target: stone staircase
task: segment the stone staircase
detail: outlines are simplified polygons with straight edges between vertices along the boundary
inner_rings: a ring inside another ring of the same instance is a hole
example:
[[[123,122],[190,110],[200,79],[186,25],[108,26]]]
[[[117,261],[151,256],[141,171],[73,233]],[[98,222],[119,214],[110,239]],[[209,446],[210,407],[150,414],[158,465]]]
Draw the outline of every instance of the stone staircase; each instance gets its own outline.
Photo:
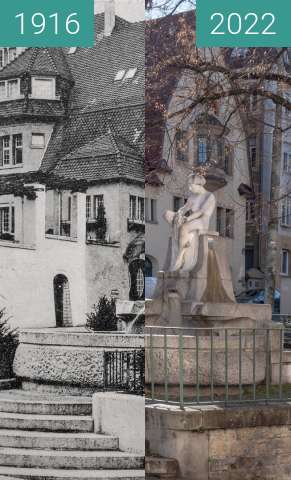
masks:
[[[143,467],[144,457],[119,451],[119,438],[94,433],[94,425],[92,417],[92,403],[90,398],[82,397],[50,397],[31,394],[18,390],[0,391],[0,478],[15,479],[26,479],[59,480],[66,479],[87,480],[92,479],[137,480],[145,477]]]

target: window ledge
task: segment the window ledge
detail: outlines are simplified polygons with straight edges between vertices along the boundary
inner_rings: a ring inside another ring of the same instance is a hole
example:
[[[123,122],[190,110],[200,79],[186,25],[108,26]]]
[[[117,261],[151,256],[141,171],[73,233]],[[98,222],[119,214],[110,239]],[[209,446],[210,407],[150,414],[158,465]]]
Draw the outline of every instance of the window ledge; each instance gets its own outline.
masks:
[[[56,95],[56,96],[52,98],[53,97],[40,97],[34,96],[31,94],[30,96],[29,94],[29,99],[35,100],[54,101],[60,101],[61,99],[62,98],[58,95]]]
[[[2,247],[15,248],[29,250],[36,250],[36,247],[33,245],[29,245],[16,242],[17,241],[0,240],[0,248]]]
[[[23,168],[23,162],[22,164],[12,165],[10,165],[0,166],[0,170],[14,169]]]
[[[70,237],[62,236],[58,235],[54,235],[46,234],[45,237],[46,239],[53,240],[65,241],[66,242],[78,243],[78,239]]]
[[[120,248],[120,242],[104,242],[96,240],[88,240],[87,238],[86,242],[87,246],[92,245],[98,246],[96,245],[102,246],[114,248]]]
[[[25,96],[23,95],[17,95],[19,96],[11,97],[0,98],[0,102],[8,102],[16,100],[21,100],[25,98]]]

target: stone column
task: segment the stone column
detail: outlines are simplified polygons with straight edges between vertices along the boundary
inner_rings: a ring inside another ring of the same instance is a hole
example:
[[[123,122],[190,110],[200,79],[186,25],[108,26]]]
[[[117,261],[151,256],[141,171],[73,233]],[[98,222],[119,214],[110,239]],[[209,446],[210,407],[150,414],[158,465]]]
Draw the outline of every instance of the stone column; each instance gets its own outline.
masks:
[[[24,197],[23,213],[24,227],[24,243],[31,245],[39,246],[41,242],[45,239],[45,186],[40,184],[30,184],[24,186],[31,188],[35,191],[37,196],[35,200],[30,200],[26,197]]]
[[[86,243],[86,194],[78,192],[72,196],[72,223],[71,228],[72,234],[71,232],[72,237],[77,239],[79,243]]]
[[[21,244],[23,244],[24,238],[24,231],[23,212],[23,206],[24,202],[23,198],[19,197],[14,197],[15,218],[15,241]]]

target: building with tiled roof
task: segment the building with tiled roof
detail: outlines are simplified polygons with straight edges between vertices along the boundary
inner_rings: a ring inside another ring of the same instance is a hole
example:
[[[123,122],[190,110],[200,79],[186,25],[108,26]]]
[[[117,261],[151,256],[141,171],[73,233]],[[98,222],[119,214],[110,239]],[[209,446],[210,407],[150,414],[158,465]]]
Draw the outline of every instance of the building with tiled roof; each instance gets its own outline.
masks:
[[[46,327],[85,324],[87,314],[102,295],[127,300],[142,299],[144,294],[143,261],[143,248],[131,248],[132,255],[127,255],[129,245],[140,244],[144,229],[144,24],[128,22],[116,16],[100,14],[95,16],[95,43],[93,48],[0,48],[0,294],[1,306],[5,306],[15,325],[29,327],[37,325]],[[112,8],[112,2],[108,2],[108,8]]]
[[[248,191],[249,177],[247,153],[247,145],[244,139],[242,123],[238,115],[233,116],[224,130],[225,120],[229,114],[225,102],[211,108],[206,113],[200,105],[187,114],[176,114],[177,110],[181,109],[195,99],[194,93],[195,75],[183,69],[181,65],[187,65],[187,59],[195,42],[195,11],[190,11],[164,17],[146,22],[146,104],[145,123],[146,221],[146,276],[154,278],[148,281],[150,295],[157,271],[163,269],[166,263],[170,244],[170,228],[164,217],[165,210],[177,211],[181,207],[189,196],[188,177],[200,168],[207,179],[206,188],[215,192],[218,207],[211,218],[211,230],[219,232],[224,238],[228,256],[231,260],[232,271],[236,294],[244,290],[245,276],[244,260],[246,200],[244,191]]]

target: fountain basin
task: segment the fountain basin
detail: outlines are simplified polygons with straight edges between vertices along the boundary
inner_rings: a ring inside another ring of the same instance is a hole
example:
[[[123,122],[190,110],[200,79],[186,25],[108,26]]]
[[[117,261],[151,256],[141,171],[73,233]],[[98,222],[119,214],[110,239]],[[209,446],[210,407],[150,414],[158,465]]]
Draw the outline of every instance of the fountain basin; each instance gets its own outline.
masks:
[[[213,338],[212,361],[211,360],[211,341],[210,330],[199,330],[198,345],[198,356],[197,352],[197,342],[195,334],[183,335],[183,382],[184,386],[196,387],[198,379],[199,386],[211,386],[213,376],[213,386],[224,386],[226,378],[226,358],[227,360],[227,371],[228,385],[237,386],[240,382],[240,366],[239,331],[229,329],[227,335],[227,355],[225,343],[225,329],[213,331]],[[152,354],[150,354],[150,336],[146,334],[146,383],[150,385],[153,380],[155,385],[161,386],[165,384],[165,366],[167,367],[168,377],[168,386],[178,386],[181,375],[181,356],[179,356],[179,336],[167,334],[167,350],[165,354],[165,336],[160,334],[152,334]],[[241,334],[241,381],[243,385],[251,385],[255,380],[256,384],[262,383],[266,377],[268,355],[267,350],[267,330],[256,330],[256,340],[254,349],[252,330],[243,330]],[[272,351],[272,360],[279,358],[280,346],[280,328],[270,331],[270,340],[269,351]]]
[[[96,391],[104,389],[104,352],[115,351],[125,352],[144,348],[144,338],[140,335],[133,335],[116,332],[98,333],[72,329],[42,329],[40,330],[24,330],[20,332],[20,342],[16,352],[13,368],[16,376],[21,379],[23,389],[41,392],[48,392],[64,394],[78,394],[90,395]]]

